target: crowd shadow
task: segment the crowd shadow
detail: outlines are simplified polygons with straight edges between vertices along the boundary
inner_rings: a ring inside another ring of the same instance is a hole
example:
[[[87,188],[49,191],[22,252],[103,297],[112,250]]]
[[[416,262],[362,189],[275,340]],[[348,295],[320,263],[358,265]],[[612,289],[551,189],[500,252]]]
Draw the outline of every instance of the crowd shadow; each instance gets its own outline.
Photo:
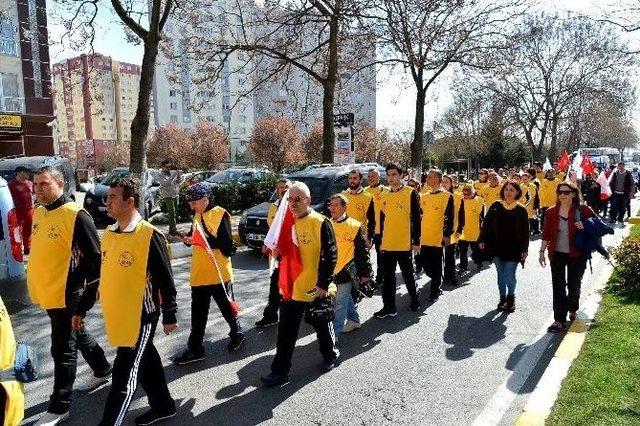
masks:
[[[447,327],[444,332],[443,337],[444,342],[452,346],[445,350],[445,354],[448,359],[454,361],[460,361],[473,356],[474,350],[481,349],[485,349],[495,344],[506,337],[507,326],[504,324],[509,314],[504,312],[500,312],[493,310],[488,312],[483,316],[479,318],[455,314],[450,314]]]
[[[534,351],[534,353],[541,353],[541,355],[537,360],[530,373],[524,383],[520,383],[521,376],[517,374],[511,374],[507,381],[506,387],[513,392],[520,395],[532,393],[535,389],[551,360],[553,358],[565,335],[562,333],[547,333],[539,338],[537,341],[529,345],[521,344],[517,345],[511,353],[506,362],[506,368],[513,371],[528,351]]]

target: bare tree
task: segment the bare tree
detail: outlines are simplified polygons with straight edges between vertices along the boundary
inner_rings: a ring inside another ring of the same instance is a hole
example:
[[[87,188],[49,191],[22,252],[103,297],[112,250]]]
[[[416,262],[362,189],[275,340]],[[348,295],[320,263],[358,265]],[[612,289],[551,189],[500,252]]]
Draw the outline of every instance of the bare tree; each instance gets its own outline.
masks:
[[[411,149],[411,166],[419,171],[422,163],[425,106],[429,89],[434,85],[443,72],[455,64],[466,64],[476,66],[486,66],[479,57],[488,50],[503,46],[502,38],[503,28],[514,15],[521,12],[520,7],[524,3],[519,0],[484,1],[446,0],[428,0],[424,1],[404,0],[384,0],[376,3],[377,16],[381,17],[377,31],[379,50],[383,58],[382,63],[409,71],[416,89],[414,134]]]
[[[248,148],[254,159],[259,162],[267,166],[272,170],[279,173],[285,168],[304,163],[304,155],[301,142],[302,138],[293,120],[280,117],[267,117],[258,121],[254,129]]]

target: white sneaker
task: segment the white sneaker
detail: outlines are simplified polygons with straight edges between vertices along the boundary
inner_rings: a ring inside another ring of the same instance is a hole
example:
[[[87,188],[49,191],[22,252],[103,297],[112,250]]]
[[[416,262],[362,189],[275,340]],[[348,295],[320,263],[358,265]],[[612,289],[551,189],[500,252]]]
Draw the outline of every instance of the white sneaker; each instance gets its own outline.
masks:
[[[57,425],[63,422],[69,417],[69,413],[67,412],[63,414],[57,414],[46,412],[35,424],[34,426],[52,426]]]
[[[353,321],[348,319],[343,329],[343,333],[346,333],[351,332],[357,329],[361,328],[361,323]]]
[[[90,392],[96,390],[101,387],[108,383],[111,377],[111,374],[99,378],[92,375],[86,381],[75,389],[79,391]]]

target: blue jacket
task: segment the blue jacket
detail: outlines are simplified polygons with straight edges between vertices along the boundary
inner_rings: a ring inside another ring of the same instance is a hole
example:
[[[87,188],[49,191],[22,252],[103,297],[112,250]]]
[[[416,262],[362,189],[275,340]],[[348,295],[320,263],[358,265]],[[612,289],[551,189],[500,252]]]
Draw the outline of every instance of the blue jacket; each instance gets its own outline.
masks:
[[[593,252],[596,251],[606,258],[609,259],[609,254],[602,244],[602,236],[609,234],[614,234],[614,229],[603,222],[596,216],[592,216],[590,217],[581,219],[584,226],[584,230],[579,230],[575,236],[575,246],[581,251],[583,258],[590,259]]]

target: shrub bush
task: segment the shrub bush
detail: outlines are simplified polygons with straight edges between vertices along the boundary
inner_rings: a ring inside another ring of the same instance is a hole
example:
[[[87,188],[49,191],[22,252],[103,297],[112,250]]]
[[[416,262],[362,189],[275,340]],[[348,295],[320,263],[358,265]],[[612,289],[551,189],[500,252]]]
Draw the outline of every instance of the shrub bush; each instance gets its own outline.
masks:
[[[629,236],[623,240],[619,246],[612,249],[610,251],[616,263],[615,271],[610,282],[610,289],[620,294],[637,297],[640,296],[640,236]]]
[[[263,179],[256,180],[240,184],[236,183],[220,184],[212,187],[211,202],[225,209],[231,214],[237,214],[245,210],[263,202],[268,201],[272,194],[279,176],[275,175],[269,175]],[[178,215],[181,220],[191,220],[192,213],[185,198],[186,188],[180,189]]]

